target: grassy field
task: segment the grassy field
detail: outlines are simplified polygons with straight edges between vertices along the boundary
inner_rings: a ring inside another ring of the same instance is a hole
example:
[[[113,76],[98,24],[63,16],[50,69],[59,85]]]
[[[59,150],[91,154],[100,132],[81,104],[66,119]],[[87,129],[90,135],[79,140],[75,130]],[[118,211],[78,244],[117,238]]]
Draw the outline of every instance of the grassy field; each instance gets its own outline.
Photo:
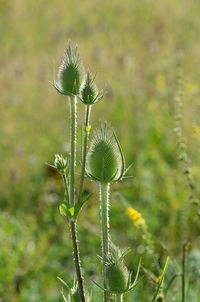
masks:
[[[51,83],[69,38],[78,44],[84,64],[95,74],[98,87],[106,90],[105,99],[95,106],[92,116],[92,128],[98,126],[100,121],[109,120],[115,128],[124,151],[127,164],[134,163],[130,173],[134,177],[113,186],[111,202],[111,234],[114,241],[121,247],[130,247],[131,251],[126,257],[128,268],[135,270],[139,257],[143,256],[142,280],[134,292],[126,295],[125,301],[151,301],[156,285],[155,280],[160,274],[167,256],[171,258],[166,278],[167,283],[174,274],[181,272],[182,246],[185,241],[190,240],[187,258],[187,302],[200,302],[200,225],[197,216],[197,208],[190,203],[186,177],[178,158],[177,139],[174,132],[176,83],[177,71],[182,70],[184,85],[182,128],[188,155],[190,159],[189,166],[193,174],[197,198],[200,193],[198,186],[200,179],[200,102],[199,70],[200,54],[200,20],[199,15],[200,5],[198,1],[165,0],[157,2],[150,0],[101,1],[97,0],[74,1],[54,0],[50,1],[0,0],[0,156],[1,160],[0,169],[0,302],[56,302],[62,301],[57,275],[70,282],[73,278],[74,267],[71,258],[71,243],[67,225],[59,214],[58,207],[62,199],[63,189],[60,177],[46,166],[45,162],[52,162],[55,153],[63,153],[69,150],[69,122],[67,101],[56,92]],[[93,289],[93,297],[101,296],[101,292],[91,280],[101,282],[98,277],[102,267],[97,256],[100,250],[100,227],[98,221],[98,189],[92,182],[86,181],[86,189],[95,193],[79,218],[79,235],[85,279],[89,289]],[[126,213],[127,208],[126,203],[138,210],[144,218],[147,226],[148,234],[141,228],[134,225]],[[165,301],[181,301],[181,278],[178,276],[166,294]],[[79,104],[79,113],[83,115],[83,105]],[[83,118],[78,121],[80,135]],[[151,281],[150,274],[156,277]]]

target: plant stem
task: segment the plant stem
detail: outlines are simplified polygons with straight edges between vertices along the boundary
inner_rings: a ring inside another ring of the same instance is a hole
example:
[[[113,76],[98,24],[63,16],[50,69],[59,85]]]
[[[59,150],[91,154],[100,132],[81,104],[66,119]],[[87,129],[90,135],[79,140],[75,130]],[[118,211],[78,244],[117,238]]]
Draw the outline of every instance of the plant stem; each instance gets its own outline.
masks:
[[[123,294],[116,294],[116,302],[123,302]]]
[[[186,245],[184,242],[182,249],[182,300],[180,301],[185,302],[185,268],[186,252]]]
[[[67,201],[69,205],[69,195],[68,184],[66,174],[63,174],[63,180],[65,188],[65,190],[67,197]]]
[[[109,297],[107,281],[106,270],[106,262],[108,257],[109,251],[109,202],[109,191],[110,185],[106,183],[100,183],[100,207],[101,217],[102,237],[102,253],[103,269],[104,289],[104,302],[109,302]]]
[[[71,150],[70,159],[70,180],[69,205],[70,207],[74,207],[75,203],[74,196],[75,198],[75,176],[76,154],[76,98],[75,96],[70,98],[70,152]],[[74,263],[75,265],[78,284],[80,298],[81,302],[85,302],[85,295],[84,290],[83,279],[81,271],[81,266],[79,250],[77,235],[77,226],[75,221],[71,220],[70,223],[70,228],[73,246]],[[65,185],[66,187],[66,182]],[[66,189],[67,191],[67,186]]]
[[[76,270],[78,285],[79,289],[79,293],[81,302],[85,302],[85,297],[84,288],[83,279],[81,271],[81,266],[79,249],[77,235],[77,225],[75,221],[70,221],[70,226],[71,234],[73,245],[73,249],[74,261]]]
[[[88,104],[85,109],[85,113],[84,130],[84,139],[83,143],[82,160],[82,164],[80,180],[79,190],[78,197],[78,202],[80,201],[82,193],[84,181],[85,172],[86,160],[87,145],[88,145],[89,132],[88,127],[90,126],[89,123],[91,108],[90,104],[89,106]]]
[[[74,173],[76,162],[76,126],[77,128],[76,121],[76,98],[75,96],[70,98],[70,191],[69,202],[71,207],[74,206],[75,185],[75,171]]]

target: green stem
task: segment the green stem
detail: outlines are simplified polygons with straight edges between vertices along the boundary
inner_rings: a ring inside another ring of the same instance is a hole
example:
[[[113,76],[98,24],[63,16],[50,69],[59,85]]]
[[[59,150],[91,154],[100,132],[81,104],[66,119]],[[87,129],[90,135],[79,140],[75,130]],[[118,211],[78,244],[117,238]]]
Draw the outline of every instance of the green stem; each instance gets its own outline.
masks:
[[[115,301],[118,302],[123,302],[124,301],[123,298],[123,294],[116,294],[116,298]]]
[[[73,246],[73,250],[74,260],[76,271],[77,278],[79,290],[80,300],[81,302],[85,302],[85,297],[83,279],[81,270],[81,266],[80,257],[79,248],[77,236],[77,225],[75,221],[70,221],[70,227],[72,240]]]
[[[106,270],[106,262],[108,257],[109,251],[109,239],[110,241],[109,234],[109,193],[110,185],[105,183],[100,183],[100,207],[101,217],[102,237],[102,253],[103,269],[104,289],[104,302],[109,302],[109,297],[107,281]]]
[[[75,96],[70,98],[70,193],[69,200],[71,208],[73,205],[74,207],[74,202],[75,184],[75,174],[76,156],[76,113],[76,98]]]
[[[71,97],[70,102],[70,152],[71,150],[70,159],[70,180],[69,205],[70,207],[74,207],[75,203],[75,176],[76,154],[76,102],[76,97],[74,96],[75,97]],[[80,298],[81,302],[85,302],[85,295],[84,290],[83,279],[81,271],[81,266],[79,248],[77,236],[77,226],[75,221],[71,220],[70,223],[70,228],[73,246],[74,263],[75,265],[76,272],[78,284]],[[66,182],[65,181],[65,186],[66,186]],[[67,191],[67,187],[64,188],[66,188]]]
[[[63,174],[63,181],[65,186],[65,190],[67,198],[67,202],[69,205],[69,196],[68,183],[66,175],[67,174]]]
[[[182,283],[181,281],[182,285],[182,300],[180,301],[185,302],[185,268],[186,252],[186,244],[183,244],[182,251]]]
[[[91,106],[89,105],[87,105],[85,111],[84,132],[83,150],[82,153],[82,164],[80,180],[79,190],[78,197],[78,202],[80,201],[83,189],[84,179],[85,173],[86,159],[87,147],[88,143],[89,133],[90,132],[88,128],[90,126],[89,123],[91,108]]]

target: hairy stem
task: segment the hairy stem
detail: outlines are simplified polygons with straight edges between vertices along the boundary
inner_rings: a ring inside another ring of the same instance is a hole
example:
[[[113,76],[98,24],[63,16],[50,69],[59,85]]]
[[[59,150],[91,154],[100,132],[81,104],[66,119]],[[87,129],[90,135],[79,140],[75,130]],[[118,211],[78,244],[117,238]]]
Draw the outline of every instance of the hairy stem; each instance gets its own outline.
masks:
[[[101,218],[102,238],[102,252],[103,270],[104,290],[104,302],[109,302],[109,297],[107,281],[106,270],[106,262],[108,257],[109,251],[109,239],[110,241],[109,234],[109,192],[110,184],[100,183],[100,206]]]
[[[69,203],[70,207],[74,207],[75,203],[75,176],[76,154],[76,102],[76,97],[71,97],[70,102],[70,182]],[[84,290],[83,279],[81,271],[81,266],[79,249],[77,235],[77,226],[75,221],[71,220],[70,223],[70,228],[73,246],[73,250],[74,262],[75,265],[78,284],[80,298],[81,302],[85,302],[85,295]],[[66,182],[65,185],[66,187]]]
[[[82,159],[82,163],[81,172],[80,181],[78,197],[78,202],[80,201],[83,189],[84,179],[85,174],[86,158],[87,148],[89,135],[90,129],[89,130],[90,125],[89,122],[90,118],[91,106],[89,105],[87,105],[85,111],[84,129],[84,137],[83,144]]]
[[[63,174],[63,180],[65,188],[65,191],[67,199],[67,203],[69,204],[69,196],[68,183],[67,179],[66,174]]]
[[[77,235],[77,225],[75,221],[71,221],[70,223],[71,237],[72,237],[73,249],[74,260],[76,271],[77,278],[78,282],[79,292],[81,302],[85,302],[85,297],[83,279],[81,270],[81,266],[79,249]]]
[[[76,126],[77,128],[76,119],[76,106],[77,108],[76,101],[77,103],[76,98],[75,96],[70,98],[70,193],[69,200],[71,208],[73,206],[74,206],[75,185],[75,174],[76,156]]]

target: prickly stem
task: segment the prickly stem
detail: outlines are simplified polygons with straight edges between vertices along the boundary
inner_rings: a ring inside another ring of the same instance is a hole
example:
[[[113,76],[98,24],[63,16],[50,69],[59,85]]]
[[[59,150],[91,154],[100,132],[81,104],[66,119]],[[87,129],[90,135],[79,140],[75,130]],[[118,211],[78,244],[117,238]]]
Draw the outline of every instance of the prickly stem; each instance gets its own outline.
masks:
[[[103,270],[104,290],[104,302],[109,302],[109,297],[107,281],[106,270],[106,262],[108,258],[109,250],[109,243],[110,239],[109,232],[109,193],[110,185],[106,183],[100,183],[100,208],[101,218],[102,238],[101,240],[102,244],[102,254]]]

